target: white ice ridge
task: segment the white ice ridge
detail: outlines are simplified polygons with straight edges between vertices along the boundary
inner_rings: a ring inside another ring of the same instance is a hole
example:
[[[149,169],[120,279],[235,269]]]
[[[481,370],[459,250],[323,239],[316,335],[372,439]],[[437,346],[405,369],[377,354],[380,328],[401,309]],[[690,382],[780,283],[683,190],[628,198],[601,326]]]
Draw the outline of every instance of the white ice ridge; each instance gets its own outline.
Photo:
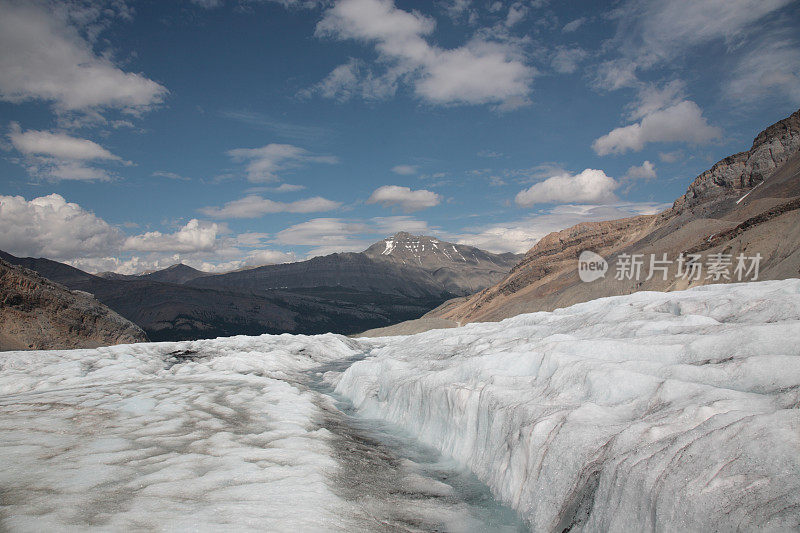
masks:
[[[336,390],[349,397],[362,412],[392,421],[465,464],[530,522],[533,531],[684,531],[795,530],[800,520],[800,279],[729,285],[712,285],[683,292],[663,293],[642,292],[627,296],[601,299],[553,312],[523,315],[497,323],[476,324],[410,336],[372,340],[371,357],[352,365],[341,377]]]

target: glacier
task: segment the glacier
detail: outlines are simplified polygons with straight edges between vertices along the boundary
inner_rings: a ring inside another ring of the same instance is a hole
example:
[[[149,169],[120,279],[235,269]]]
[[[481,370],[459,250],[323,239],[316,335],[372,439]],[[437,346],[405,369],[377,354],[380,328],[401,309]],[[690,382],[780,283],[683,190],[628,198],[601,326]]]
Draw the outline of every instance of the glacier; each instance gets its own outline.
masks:
[[[497,323],[472,324],[455,330],[433,331],[409,337],[375,339],[365,359],[335,378],[338,392],[351,398],[358,409],[393,422],[466,465],[502,499],[520,512],[534,531],[661,531],[794,530],[800,521],[800,280],[728,285],[711,285],[682,292],[664,293],[642,292],[626,296],[605,298],[548,313],[526,314]]]
[[[126,345],[87,350],[0,352],[0,529],[12,531],[70,530],[405,531],[561,531],[797,529],[800,519],[800,279],[710,286],[672,293],[645,292],[597,300],[559,310],[402,337],[351,339],[337,335],[236,337],[212,340]]]

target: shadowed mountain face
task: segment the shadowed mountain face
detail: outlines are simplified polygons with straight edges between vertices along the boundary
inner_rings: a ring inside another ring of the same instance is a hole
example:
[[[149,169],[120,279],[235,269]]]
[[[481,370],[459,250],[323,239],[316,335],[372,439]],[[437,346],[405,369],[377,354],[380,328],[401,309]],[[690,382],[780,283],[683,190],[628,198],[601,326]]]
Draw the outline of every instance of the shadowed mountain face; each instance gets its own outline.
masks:
[[[499,283],[470,297],[451,300],[428,314],[428,318],[447,319],[460,323],[498,320],[526,312],[546,311],[606,296],[620,295],[642,290],[671,291],[704,284],[739,281],[734,272],[738,255],[752,257],[761,254],[759,280],[800,277],[800,110],[768,128],[756,137],[750,150],[725,158],[697,177],[684,195],[675,201],[673,207],[659,214],[597,223],[584,223],[546,236],[527,253],[525,258]],[[716,279],[705,270],[699,279],[686,279],[679,275],[676,259],[682,254],[699,254],[705,263],[716,254],[730,257],[729,279],[722,277]],[[610,267],[605,276],[590,283],[582,282],[578,275],[578,256],[585,250],[596,252],[606,259]],[[613,267],[634,254],[641,254],[645,262],[640,279],[619,279]],[[673,260],[667,273],[647,278],[651,254]]]
[[[436,298],[470,294],[501,280],[521,257],[513,254],[493,254],[471,247],[452,244],[430,237],[400,233],[373,245],[364,252],[333,254],[300,262],[265,266],[237,272],[197,278],[188,282],[191,286],[254,292],[258,294],[268,290],[287,289],[308,289],[316,287],[336,287],[413,298]]]
[[[119,274],[112,272],[105,272],[97,274],[97,276],[105,279],[116,280],[145,280],[181,284],[185,283],[199,277],[208,275],[208,273],[198,270],[186,265],[179,263],[164,269],[137,275],[129,275]]]
[[[113,344],[144,342],[148,340],[141,329],[96,300],[91,295],[78,291],[72,291],[43,277],[35,272],[0,259],[0,350],[33,349],[58,349],[89,348]]]
[[[469,293],[472,286],[484,287],[502,278],[516,259],[514,255],[496,256],[473,248],[457,246],[462,256],[451,265],[421,256],[420,260],[425,266],[406,264],[392,258],[372,258],[366,253],[334,254],[296,263],[273,265],[219,275],[208,275],[184,265],[176,265],[164,270],[137,276],[108,275],[96,276],[48,259],[20,258],[0,251],[0,257],[13,264],[22,265],[72,289],[88,292],[124,317],[141,326],[153,341],[208,338],[241,334],[284,333],[312,334],[330,332],[349,334],[417,318],[453,296]]]

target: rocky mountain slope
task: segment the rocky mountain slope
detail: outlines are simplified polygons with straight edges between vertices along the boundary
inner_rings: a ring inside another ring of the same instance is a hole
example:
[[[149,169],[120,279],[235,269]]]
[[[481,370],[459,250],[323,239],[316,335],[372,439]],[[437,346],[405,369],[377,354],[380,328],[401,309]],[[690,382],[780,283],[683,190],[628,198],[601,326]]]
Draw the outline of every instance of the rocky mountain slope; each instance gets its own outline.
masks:
[[[405,266],[415,266],[427,272],[447,291],[454,294],[470,294],[490,286],[503,278],[518,261],[522,259],[521,255],[508,253],[502,254],[494,254],[474,247],[450,243],[433,237],[412,235],[406,232],[400,232],[369,247],[363,254],[372,259]]]
[[[46,259],[20,258],[0,252],[0,257],[11,263],[24,266],[72,289],[88,292],[121,315],[142,327],[152,340],[183,340],[243,334],[282,333],[286,332],[308,334],[331,332],[350,334],[417,318],[453,296],[471,292],[473,287],[483,288],[500,279],[507,273],[516,257],[512,255],[498,256],[467,247],[441,243],[460,252],[452,255],[453,264],[419,255],[420,264],[406,264],[391,257],[373,258],[367,253],[334,254],[296,263],[262,267],[219,275],[196,276],[200,272],[182,264],[142,276],[95,276],[67,265]],[[409,239],[436,239],[408,236]]]
[[[210,275],[206,272],[201,271],[180,263],[179,263],[163,269],[136,275],[130,275],[120,274],[113,272],[106,272],[98,273],[97,276],[105,279],[118,280],[144,280],[182,284],[200,277]]]
[[[90,294],[72,290],[53,282],[30,270],[9,263],[0,259],[0,350],[89,348],[117,344],[143,342],[148,340],[142,329],[94,299]]]
[[[300,288],[292,290],[266,290],[258,294],[226,288],[220,290],[139,279],[107,279],[92,275],[67,265],[46,259],[21,258],[0,251],[0,259],[46,274],[51,279],[72,289],[91,293],[101,302],[144,329],[151,340],[158,341],[209,338],[224,336],[287,332],[309,334],[325,333],[331,331],[348,334],[419,317],[442,302],[446,297],[416,298],[343,288],[327,287]]]
[[[362,253],[338,253],[293,263],[266,266],[224,274],[202,277],[189,281],[188,285],[207,288],[258,292],[275,289],[307,289],[317,287],[333,287],[395,295],[411,298],[437,298],[471,294],[501,280],[521,257],[513,254],[494,254],[468,246],[457,245],[426,236],[414,236],[404,231],[371,246]]]
[[[756,137],[750,150],[725,158],[697,177],[670,209],[656,215],[577,225],[548,235],[538,242],[501,282],[470,297],[452,300],[427,314],[426,318],[448,319],[458,323],[498,320],[526,312],[550,310],[601,297],[626,294],[643,290],[670,291],[711,283],[738,281],[735,271],[739,254],[748,259],[760,254],[758,280],[781,279],[800,276],[800,136],[800,110],[789,117],[767,128]],[[597,253],[608,261],[609,269],[604,277],[588,283],[580,281],[578,270],[578,257],[585,249]],[[678,257],[698,254],[705,267],[699,279],[680,275]],[[732,261],[727,270],[728,279],[708,274],[708,263],[719,253],[723,261]],[[621,265],[631,261],[635,254],[641,254],[641,277],[623,275],[619,280]],[[659,270],[648,280],[651,254],[656,258],[671,261],[666,274]],[[752,274],[741,281],[752,280]]]

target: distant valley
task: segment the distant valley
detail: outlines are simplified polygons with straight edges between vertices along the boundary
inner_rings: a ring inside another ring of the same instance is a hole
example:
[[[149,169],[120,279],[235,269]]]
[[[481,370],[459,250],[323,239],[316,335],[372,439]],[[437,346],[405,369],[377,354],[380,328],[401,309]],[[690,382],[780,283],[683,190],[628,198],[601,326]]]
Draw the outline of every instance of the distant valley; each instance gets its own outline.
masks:
[[[9,263],[22,266],[70,289],[84,291],[143,329],[152,341],[180,340],[269,333],[315,334],[329,332],[351,334],[416,318],[450,298],[470,294],[502,279],[521,257],[513,254],[493,254],[472,247],[453,244],[430,237],[399,233],[359,253],[339,253],[294,263],[271,265],[223,274],[211,275],[184,265],[175,265],[163,270],[134,276],[109,273],[93,275],[67,265],[46,259],[20,258],[0,251],[0,257]]]

